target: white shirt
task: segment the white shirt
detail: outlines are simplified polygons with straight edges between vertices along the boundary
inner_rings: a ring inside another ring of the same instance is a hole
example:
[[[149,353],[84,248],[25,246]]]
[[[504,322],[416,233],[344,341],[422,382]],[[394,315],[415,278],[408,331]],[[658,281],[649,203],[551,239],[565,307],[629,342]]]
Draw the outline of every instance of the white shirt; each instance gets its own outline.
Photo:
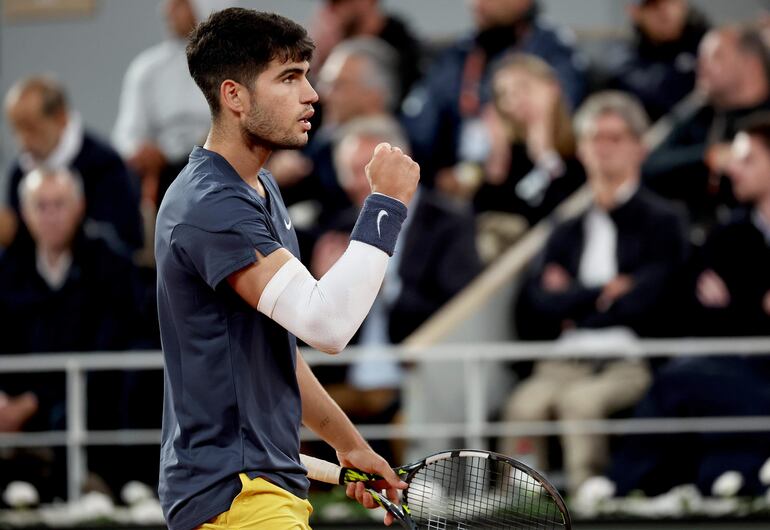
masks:
[[[61,255],[55,264],[49,263],[40,249],[37,249],[36,256],[36,268],[39,274],[47,284],[51,290],[56,291],[60,289],[64,284],[68,276],[73,260],[71,252],[68,251]]]
[[[578,271],[578,280],[587,287],[601,287],[618,275],[617,252],[617,227],[607,212],[595,206],[588,211],[584,221],[584,244]],[[631,198],[638,188],[638,183],[630,183],[619,188],[616,193],[616,207],[623,205]]]
[[[170,39],[143,52],[134,59],[127,71],[124,79],[117,118],[112,137],[116,149],[125,157],[131,157],[140,144],[147,142],[156,144],[169,161],[185,161],[194,146],[203,143],[210,127],[210,112],[204,96],[189,74],[185,52],[185,41],[178,39]]]

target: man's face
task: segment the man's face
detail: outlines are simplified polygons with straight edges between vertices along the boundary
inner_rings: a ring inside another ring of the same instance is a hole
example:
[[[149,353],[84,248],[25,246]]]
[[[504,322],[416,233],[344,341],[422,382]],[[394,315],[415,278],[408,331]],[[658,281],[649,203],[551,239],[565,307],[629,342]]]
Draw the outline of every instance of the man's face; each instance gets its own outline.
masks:
[[[20,149],[30,154],[38,161],[43,161],[50,155],[58,144],[67,123],[67,117],[64,111],[48,116],[43,113],[43,103],[41,94],[35,91],[26,91],[6,105],[6,113],[16,141]]]
[[[711,32],[704,37],[699,47],[698,58],[697,78],[696,83],[699,89],[703,91],[711,101],[718,101],[722,99],[732,90],[735,80],[742,66],[742,58],[739,52],[736,40],[731,36],[723,33]]]
[[[382,107],[382,98],[378,98],[377,91],[366,84],[367,60],[359,56],[349,55],[336,65],[335,57],[330,58],[332,62],[325,66],[321,73],[321,81],[323,89],[325,117],[332,123],[343,124],[355,117],[385,111]]]
[[[686,0],[649,0],[639,6],[631,7],[631,16],[635,23],[653,42],[662,43],[676,41],[682,34],[687,19],[688,7]]]
[[[350,137],[343,141],[339,147],[338,160],[341,171],[339,177],[341,186],[345,191],[353,203],[360,207],[370,193],[371,189],[366,172],[366,166],[370,162],[375,148],[381,142],[378,138],[360,137]]]
[[[496,27],[509,25],[517,21],[531,8],[534,0],[468,0],[471,9],[478,29],[484,30]]]
[[[376,2],[376,0],[328,0],[327,4],[339,23],[343,38],[347,38],[355,35],[363,20],[371,10]]]
[[[167,25],[172,34],[178,37],[185,38],[194,29],[197,22],[195,12],[193,8],[191,0],[165,0],[164,9]]]
[[[313,104],[319,100],[317,94],[307,79],[308,62],[281,62],[273,59],[265,71],[259,74],[254,84],[254,90],[249,93],[250,106],[241,118],[241,133],[252,143],[268,145],[271,149],[300,148],[308,142],[308,132],[311,126],[309,121],[313,114]]]
[[[581,161],[585,167],[590,182],[596,180],[613,180],[637,174],[644,156],[644,149],[640,140],[632,132],[623,118],[617,114],[608,112],[597,117],[589,128],[579,140],[578,149]]]
[[[70,246],[75,234],[82,219],[84,210],[84,201],[77,193],[74,185],[68,178],[57,175],[42,178],[36,180],[23,198],[22,205],[22,216],[36,244],[41,247],[54,250],[65,250]]]
[[[727,173],[731,181],[734,195],[740,202],[752,203],[764,198],[770,196],[770,149],[757,137],[741,132],[734,139],[731,150],[731,160],[727,169]]]

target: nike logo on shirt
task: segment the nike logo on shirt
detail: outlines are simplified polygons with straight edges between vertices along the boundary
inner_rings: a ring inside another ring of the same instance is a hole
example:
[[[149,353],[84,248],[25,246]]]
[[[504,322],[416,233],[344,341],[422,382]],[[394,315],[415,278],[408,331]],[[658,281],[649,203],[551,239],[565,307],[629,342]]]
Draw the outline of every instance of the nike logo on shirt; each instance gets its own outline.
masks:
[[[284,224],[287,230],[290,230],[292,225],[292,223],[290,219],[288,220],[284,219]]]

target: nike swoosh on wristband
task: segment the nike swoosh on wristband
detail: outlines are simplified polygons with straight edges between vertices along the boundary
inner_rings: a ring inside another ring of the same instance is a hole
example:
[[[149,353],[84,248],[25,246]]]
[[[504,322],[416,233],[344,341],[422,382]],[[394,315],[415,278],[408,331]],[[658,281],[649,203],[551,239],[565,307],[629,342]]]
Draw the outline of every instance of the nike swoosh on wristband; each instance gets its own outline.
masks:
[[[380,226],[381,220],[385,217],[389,215],[387,211],[383,210],[378,211],[377,221],[377,225],[378,237],[381,238],[381,233]]]
[[[288,220],[284,219],[284,224],[287,230],[290,230],[292,225],[292,223],[290,219]]]

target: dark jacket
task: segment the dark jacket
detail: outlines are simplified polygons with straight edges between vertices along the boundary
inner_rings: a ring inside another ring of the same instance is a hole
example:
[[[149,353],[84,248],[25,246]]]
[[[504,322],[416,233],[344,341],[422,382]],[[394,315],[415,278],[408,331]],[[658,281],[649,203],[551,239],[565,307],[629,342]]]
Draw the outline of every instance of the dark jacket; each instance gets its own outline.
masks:
[[[458,160],[458,148],[462,119],[460,108],[460,97],[466,60],[474,50],[481,49],[486,58],[478,89],[478,96],[482,103],[490,101],[490,80],[495,61],[507,53],[514,51],[536,55],[552,66],[557,74],[564,92],[574,108],[580,103],[585,93],[584,66],[570,42],[564,39],[561,31],[549,25],[537,16],[537,11],[533,10],[512,27],[496,28],[461,39],[440,55],[429,68],[426,76],[417,85],[404,103],[405,127],[408,132],[416,161],[421,165],[422,180],[427,185],[431,185],[433,176],[438,169],[453,166]]]
[[[763,297],[770,289],[770,244],[752,220],[750,210],[741,208],[735,211],[729,222],[716,228],[709,237],[701,252],[696,276],[706,269],[712,269],[723,279],[730,293],[730,304],[725,308],[707,308],[696,302],[697,333],[703,335],[746,336],[764,336],[770,332],[770,316],[762,308]],[[696,291],[693,285],[692,294]]]
[[[702,221],[708,226],[714,222],[716,206],[724,204],[731,206],[735,204],[729,180],[721,175],[710,175],[704,160],[709,145],[722,142],[731,142],[742,120],[756,111],[770,109],[770,99],[761,104],[747,108],[720,111],[711,106],[703,106],[693,114],[684,117],[677,122],[672,130],[662,143],[650,153],[642,168],[643,181],[652,190],[664,197],[680,201],[687,205],[692,221]]]
[[[580,187],[585,181],[585,172],[579,161],[573,157],[565,160],[565,172],[562,176],[552,180],[539,204],[531,204],[519,197],[516,192],[516,186],[534,167],[528,155],[524,144],[514,144],[511,149],[511,165],[507,178],[500,184],[483,183],[473,198],[475,212],[493,211],[506,212],[521,215],[532,226],[552,212],[558,205]]]
[[[411,87],[421,76],[423,63],[421,46],[418,40],[402,20],[393,16],[387,16],[385,25],[377,36],[394,48],[398,56],[398,70],[400,85],[399,101],[404,98]]]
[[[651,42],[637,26],[634,41],[628,45],[607,50],[613,55],[609,61],[608,68],[610,72],[609,88],[627,91],[638,97],[653,120],[657,119],[666,113],[694,88],[698,48],[701,40],[711,25],[697,10],[691,9],[681,37],[673,42],[661,44]]]
[[[86,214],[89,219],[103,222],[113,228],[117,236],[128,249],[136,249],[141,247],[143,242],[143,227],[139,207],[139,199],[138,182],[135,176],[131,173],[115,150],[87,131],[84,134],[82,147],[70,167],[82,176],[86,201]],[[17,161],[13,166],[10,173],[8,194],[10,205],[18,212],[20,208],[18,192],[18,186],[24,174]],[[29,235],[22,222],[19,237],[29,240]]]
[[[481,271],[481,263],[476,249],[474,219],[469,215],[461,213],[445,202],[441,197],[423,189],[413,210],[408,230],[401,236],[404,240],[398,271],[402,284],[401,294],[390,309],[390,338],[393,343],[401,342],[462,289]]]
[[[585,241],[584,226],[585,214],[557,226],[550,237],[541,257],[525,285],[522,294],[528,309],[518,316],[520,333],[526,338],[554,338],[559,334],[563,322],[569,320],[579,328],[600,328],[612,326],[627,326],[641,335],[655,335],[660,327],[660,310],[668,289],[672,284],[686,257],[687,248],[683,218],[668,203],[642,188],[623,205],[609,213],[617,229],[617,252],[618,274],[632,275],[634,286],[631,291],[617,300],[606,312],[598,311],[596,304],[602,287],[588,287],[581,284],[577,278]],[[541,280],[543,269],[548,263],[555,263],[563,267],[574,280],[566,292],[554,293],[543,290]]]
[[[0,259],[0,354],[12,354],[62,352],[79,352],[126,349],[133,346],[134,327],[137,321],[138,307],[135,271],[130,259],[116,252],[104,239],[88,237],[82,233],[76,239],[73,248],[73,261],[65,282],[58,290],[52,290],[37,271],[35,249],[29,245],[11,245]],[[64,391],[62,375],[34,374],[0,374],[0,388],[13,396],[29,389],[39,396],[41,412],[29,428],[63,428]],[[119,390],[114,388],[117,392],[102,396],[92,402],[109,403],[115,417],[115,398],[120,396]],[[97,392],[97,387],[92,387],[88,393]]]

